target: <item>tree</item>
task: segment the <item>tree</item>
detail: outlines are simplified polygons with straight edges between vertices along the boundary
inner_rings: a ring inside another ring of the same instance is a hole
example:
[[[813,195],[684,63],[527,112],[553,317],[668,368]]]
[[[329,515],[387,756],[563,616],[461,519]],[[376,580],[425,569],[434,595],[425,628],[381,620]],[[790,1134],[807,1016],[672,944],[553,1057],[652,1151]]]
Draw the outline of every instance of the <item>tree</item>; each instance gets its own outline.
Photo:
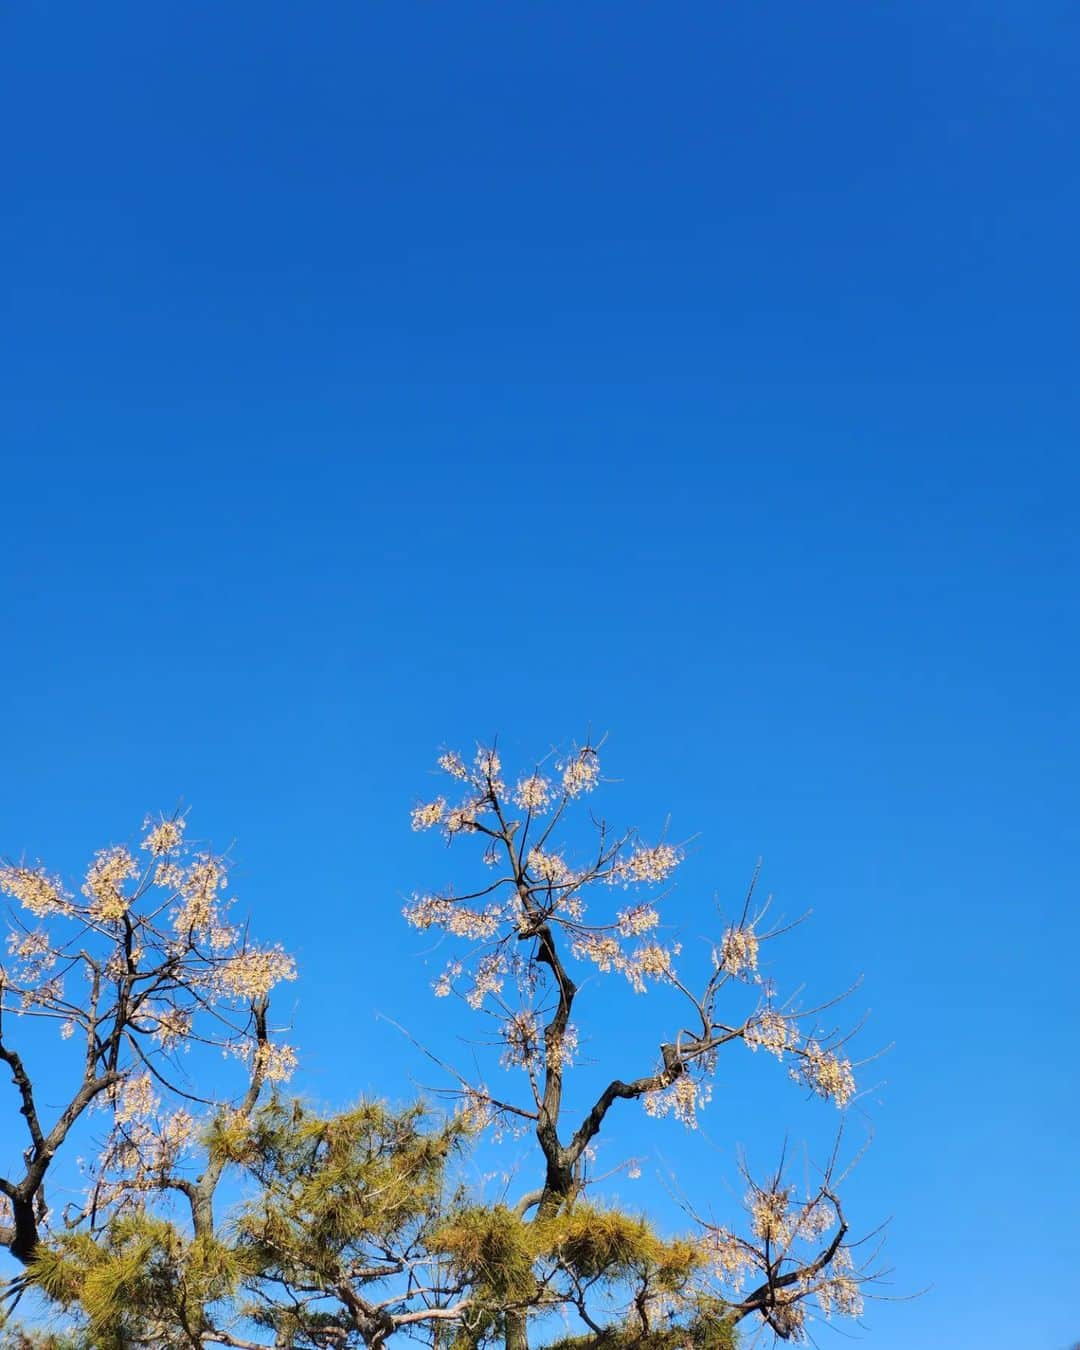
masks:
[[[223,859],[187,847],[177,817],[148,824],[141,867],[126,848],[97,855],[78,902],[40,868],[5,867],[0,884],[39,925],[15,915],[3,1007],[80,1044],[68,1105],[54,1123],[40,1121],[33,1078],[11,1043],[0,1038],[30,1138],[23,1173],[0,1183],[12,1209],[7,1241],[27,1269],[7,1285],[13,1304],[31,1288],[71,1315],[60,1333],[9,1330],[20,1350],[235,1346],[239,1350],[379,1350],[395,1335],[465,1350],[497,1342],[517,1350],[540,1338],[569,1350],[589,1347],[728,1350],[748,1319],[784,1340],[803,1340],[809,1316],[858,1316],[870,1267],[853,1259],[835,1152],[812,1187],[797,1192],[781,1166],[761,1182],[744,1172],[746,1231],[720,1225],[687,1202],[685,1231],[673,1235],[648,1218],[606,1202],[588,1168],[598,1138],[628,1101],[692,1127],[708,1101],[719,1055],[740,1045],[772,1055],[810,1092],[845,1108],[856,1088],[843,1037],[820,1024],[826,1006],[804,1010],[778,998],[760,970],[762,945],[786,929],[766,926],[753,892],[719,936],[697,984],[679,971],[680,946],[661,926],[660,893],[683,857],[680,845],[611,829],[586,807],[601,784],[598,748],[588,743],[505,784],[497,751],[482,748],[470,763],[449,752],[439,762],[461,797],[439,796],[413,809],[413,828],[442,830],[449,842],[479,844],[479,880],[413,898],[404,911],[412,926],[458,945],[434,988],[488,1022],[497,1060],[484,1080],[457,1073],[454,1114],[368,1101],[324,1112],[283,1092],[296,1055],[269,1033],[269,989],[295,972],[283,950],[255,947],[226,916]],[[628,993],[665,993],[680,1005],[673,1033],[654,1048],[625,1046],[628,1062],[578,1109],[572,1099],[579,1017],[589,1006],[581,971],[619,982]],[[464,1148],[507,1127],[531,1135],[537,1152],[518,1194],[494,1199],[464,1185],[455,1170]],[[44,1175],[92,1103],[107,1105],[105,1138],[82,1205],[50,1217],[44,1204]],[[200,1049],[223,1048],[246,1066],[239,1092],[218,1088]]]
[[[64,1216],[70,1226],[107,1210],[130,1206],[138,1194],[166,1188],[186,1198],[196,1233],[211,1227],[213,1196],[221,1170],[213,1163],[194,1182],[177,1175],[174,1163],[195,1126],[190,1106],[208,1102],[191,1085],[192,1070],[206,1067],[206,1050],[222,1051],[243,1064],[242,1081],[231,1104],[242,1116],[251,1113],[266,1084],[285,1081],[296,1062],[292,1048],[273,1039],[268,1022],[269,990],[295,976],[294,962],[281,948],[254,945],[245,928],[229,920],[227,859],[186,843],[183,816],[146,821],[140,849],[114,845],[95,854],[77,896],[43,867],[9,863],[0,868],[0,891],[17,903],[9,915],[8,961],[0,968],[0,1058],[10,1070],[27,1143],[18,1167],[0,1175],[0,1190],[7,1212],[0,1239],[20,1263],[35,1258],[47,1220],[46,1180],[57,1156],[93,1107],[106,1108],[105,1141],[90,1174],[86,1208]],[[32,1064],[14,1034],[32,1043],[56,1093],[57,1047],[32,1034],[35,1027],[59,1037],[62,1108],[48,1117],[40,1105]]]
[[[510,1095],[459,1074],[459,1089],[471,1117],[527,1128],[537,1145],[537,1183],[505,1211],[477,1210],[448,1245],[461,1275],[476,1282],[493,1249],[503,1250],[515,1277],[503,1280],[501,1326],[507,1350],[525,1350],[529,1320],[556,1307],[574,1308],[588,1338],[720,1344],[743,1319],[757,1318],[782,1339],[801,1339],[809,1311],[858,1316],[869,1268],[856,1266],[839,1197],[835,1155],[815,1188],[799,1197],[779,1169],[761,1185],[746,1177],[747,1234],[699,1220],[692,1240],[674,1247],[643,1226],[635,1243],[624,1217],[588,1207],[586,1165],[595,1141],[616,1105],[637,1100],[650,1117],[673,1115],[692,1129],[709,1096],[719,1054],[738,1044],[773,1055],[810,1091],[844,1109],[855,1094],[854,1068],[839,1033],[820,1024],[824,1006],[803,1009],[779,1000],[758,971],[761,947],[785,929],[764,927],[767,905],[755,907],[754,886],[712,949],[711,965],[696,982],[679,972],[679,943],[663,936],[657,894],[680,864],[683,849],[663,838],[647,844],[635,830],[618,831],[582,806],[602,782],[598,748],[589,742],[550,764],[536,766],[507,785],[497,749],[481,748],[470,763],[454,751],[443,754],[438,765],[461,794],[455,802],[445,793],[414,807],[413,829],[441,829],[450,844],[473,839],[481,851],[480,879],[417,897],[405,908],[406,919],[419,930],[440,932],[462,944],[434,986],[437,997],[456,995],[492,1026],[502,1069],[517,1072],[524,1092]],[[664,988],[683,1005],[672,1035],[649,1053],[638,1047],[579,1115],[568,1115],[566,1089],[577,1048],[580,969],[622,979],[635,994]],[[582,1242],[589,1255],[582,1263],[566,1254]]]

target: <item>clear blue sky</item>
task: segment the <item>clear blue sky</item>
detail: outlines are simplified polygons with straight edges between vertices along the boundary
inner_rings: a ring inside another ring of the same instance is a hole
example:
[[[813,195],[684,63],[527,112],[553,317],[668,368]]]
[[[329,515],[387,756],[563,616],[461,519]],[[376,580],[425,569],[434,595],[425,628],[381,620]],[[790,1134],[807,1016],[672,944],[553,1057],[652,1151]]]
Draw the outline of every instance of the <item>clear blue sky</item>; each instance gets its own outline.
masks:
[[[398,915],[404,894],[442,879],[445,856],[409,832],[407,816],[437,748],[495,734],[525,756],[592,728],[610,731],[611,815],[700,835],[675,897],[681,914],[738,894],[758,854],[783,911],[816,910],[783,959],[824,993],[865,972],[866,1048],[896,1041],[867,1107],[877,1138],[856,1180],[859,1220],[895,1215],[890,1244],[899,1293],[934,1284],[921,1301],[871,1308],[866,1345],[1061,1349],[1080,1334],[1075,959],[1077,925],[1077,279],[1080,14],[1063,0],[805,4],[139,3],[81,6],[22,0],[0,20],[5,151],[2,544],[2,848],[76,871],[94,846],[127,836],[148,809],[190,802],[197,833],[237,843],[238,889],[263,932],[299,952],[295,1032],[308,1058],[303,1088],[334,1100],[428,1076],[374,1012],[418,1023],[430,976]],[[709,1118],[717,1176],[729,1172],[733,1134],[767,1161],[783,1137],[820,1134],[827,1113],[754,1063]],[[698,1156],[665,1134],[667,1163]]]

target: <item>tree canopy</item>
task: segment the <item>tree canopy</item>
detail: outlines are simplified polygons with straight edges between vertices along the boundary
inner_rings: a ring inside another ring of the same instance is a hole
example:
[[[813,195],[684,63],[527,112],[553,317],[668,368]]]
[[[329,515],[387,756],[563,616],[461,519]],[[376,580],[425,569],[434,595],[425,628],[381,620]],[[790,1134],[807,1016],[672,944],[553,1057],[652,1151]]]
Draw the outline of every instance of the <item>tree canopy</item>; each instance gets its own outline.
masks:
[[[270,992],[297,971],[282,947],[254,943],[225,900],[228,860],[186,842],[184,816],[148,820],[138,847],[112,846],[95,855],[77,896],[40,865],[5,864],[0,886],[11,901],[9,955],[0,978],[0,1056],[10,1071],[25,1147],[17,1166],[0,1177],[6,1247],[19,1265],[5,1287],[10,1347],[155,1347],[377,1348],[396,1336],[467,1350],[489,1344],[727,1349],[747,1326],[787,1341],[807,1339],[813,1319],[858,1318],[877,1254],[852,1240],[840,1195],[843,1172],[837,1146],[812,1183],[795,1186],[781,1163],[764,1179],[743,1173],[744,1225],[722,1227],[687,1201],[682,1232],[616,1203],[588,1167],[611,1114],[638,1102],[644,1119],[671,1116],[691,1130],[710,1101],[719,1059],[743,1049],[772,1056],[801,1087],[843,1111],[857,1093],[846,1033],[829,1023],[835,999],[807,1006],[778,992],[764,972],[766,945],[789,930],[750,889],[695,971],[663,917],[663,896],[685,853],[680,843],[611,827],[593,808],[603,781],[599,747],[589,742],[505,776],[498,749],[440,756],[446,790],[412,808],[413,829],[440,831],[464,856],[455,882],[416,894],[405,907],[406,921],[449,947],[434,996],[459,1000],[484,1025],[491,1072],[462,1073],[427,1044],[430,1023],[410,1033],[446,1071],[445,1101],[394,1105],[372,1099],[321,1107],[285,1089],[298,1057],[272,1028]],[[567,1094],[588,1025],[589,976],[631,996],[662,990],[674,1001],[671,1032],[656,1045],[632,1044],[582,1108]],[[506,1135],[533,1140],[533,1160],[516,1163],[513,1192],[493,1198],[465,1181],[464,1157]],[[42,1110],[26,1027],[54,1031],[67,1058],[66,1103],[50,1117]],[[79,1203],[51,1212],[46,1187],[57,1163],[88,1136],[97,1140]],[[222,1076],[221,1051],[235,1070]]]

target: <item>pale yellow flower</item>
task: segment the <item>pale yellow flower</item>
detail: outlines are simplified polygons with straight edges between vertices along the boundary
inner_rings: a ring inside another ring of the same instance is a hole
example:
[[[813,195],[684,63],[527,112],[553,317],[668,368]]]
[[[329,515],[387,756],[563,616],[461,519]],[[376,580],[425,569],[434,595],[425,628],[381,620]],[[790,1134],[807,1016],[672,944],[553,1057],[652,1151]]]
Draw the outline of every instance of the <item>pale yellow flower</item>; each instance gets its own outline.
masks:
[[[446,809],[445,799],[440,797],[431,802],[419,805],[411,811],[412,830],[416,831],[425,830],[439,823],[442,819]]]
[[[752,927],[730,926],[724,934],[721,944],[719,963],[722,969],[732,975],[738,975],[756,970],[758,962],[759,940]]]
[[[175,851],[181,846],[185,820],[181,818],[161,818],[154,824],[149,818],[143,823],[148,832],[141,844],[142,849],[148,851],[154,856],[162,856]]]
[[[513,800],[519,808],[532,812],[544,811],[551,799],[551,783],[537,773],[519,780],[515,790]]]
[[[98,852],[87,873],[86,880],[82,888],[83,893],[90,901],[90,911],[95,918],[105,922],[116,921],[122,918],[132,904],[132,897],[124,894],[122,888],[124,882],[138,875],[138,866],[129,851],[123,845]]]
[[[43,868],[34,869],[23,866],[0,866],[0,891],[12,897],[35,916],[40,918],[59,913],[70,913],[71,907],[59,880],[49,877]]]
[[[562,782],[564,791],[572,797],[591,792],[596,786],[599,780],[599,760],[596,751],[587,746],[562,764]]]

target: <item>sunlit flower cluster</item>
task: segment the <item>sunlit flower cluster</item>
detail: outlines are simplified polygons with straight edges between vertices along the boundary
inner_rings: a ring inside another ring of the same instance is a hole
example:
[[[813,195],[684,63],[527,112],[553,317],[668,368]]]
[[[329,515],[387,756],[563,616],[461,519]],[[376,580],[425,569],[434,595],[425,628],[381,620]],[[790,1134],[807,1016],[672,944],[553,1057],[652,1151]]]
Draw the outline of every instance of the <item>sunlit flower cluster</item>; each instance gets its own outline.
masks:
[[[478,911],[450,898],[435,896],[418,897],[402,910],[407,923],[423,931],[437,925],[452,935],[475,940],[489,939],[496,935],[505,916],[505,907],[495,904]]]
[[[657,910],[648,904],[638,904],[619,912],[617,916],[617,924],[620,934],[626,938],[639,936],[652,931],[659,925],[660,916]]]
[[[628,885],[635,884],[658,884],[667,879],[681,861],[678,849],[668,844],[661,844],[654,847],[639,846],[625,858],[618,860],[613,867],[609,877],[610,883]]]
[[[815,1241],[836,1224],[836,1214],[834,1208],[819,1197],[805,1204],[797,1217],[797,1232],[799,1237],[806,1241]]]
[[[722,1227],[708,1229],[703,1240],[704,1252],[717,1278],[735,1293],[741,1291],[748,1270],[751,1264],[751,1256],[745,1244],[731,1231]]]
[[[711,1097],[711,1086],[684,1072],[666,1087],[645,1093],[642,1098],[642,1105],[647,1114],[656,1119],[672,1115],[689,1129],[697,1129],[697,1112],[708,1104]]]
[[[179,893],[184,883],[184,869],[176,862],[168,859],[164,859],[158,862],[154,872],[154,885],[162,889],[175,893]]]
[[[599,783],[599,757],[592,747],[583,747],[559,766],[562,771],[562,783],[564,792],[570,797],[575,797],[592,791]]]
[[[460,755],[455,752],[447,752],[438,758],[438,766],[445,772],[460,781],[470,781],[469,769]]]
[[[502,989],[510,969],[510,962],[500,951],[493,951],[481,955],[472,972],[472,984],[465,994],[466,1003],[474,1009],[479,1009],[489,995],[498,994]]]
[[[781,1247],[787,1246],[792,1236],[794,1227],[790,1211],[791,1195],[789,1190],[777,1187],[766,1190],[754,1188],[747,1198],[747,1206],[753,1235],[760,1240]]]
[[[465,805],[449,809],[446,813],[444,824],[448,836],[477,830],[476,809],[475,805],[465,804]]]
[[[830,1318],[835,1314],[848,1317],[858,1317],[863,1313],[864,1302],[859,1281],[855,1274],[851,1257],[847,1249],[842,1247],[835,1253],[826,1276],[820,1280],[815,1290],[818,1302],[825,1317]]]
[[[30,983],[37,984],[55,964],[57,956],[51,944],[47,933],[42,929],[37,929],[27,932],[13,931],[8,935],[7,944],[10,955],[22,965],[18,973],[18,983],[23,984]]]
[[[196,934],[203,937],[212,937],[219,925],[219,892],[227,886],[227,875],[223,861],[207,853],[198,855],[183,874],[178,889],[183,901],[174,913],[174,927],[179,935]]]
[[[504,1022],[502,1028],[503,1053],[500,1062],[504,1068],[519,1067],[530,1067],[536,1064],[539,1058],[542,1041],[539,1024],[534,1011],[524,1009],[515,1013]]]
[[[656,942],[646,944],[638,948],[627,958],[625,972],[636,992],[645,992],[647,978],[659,981],[673,976],[673,957],[680,953],[680,945],[676,943],[666,947]]]
[[[189,1010],[170,1007],[163,1007],[153,1011],[156,1024],[154,1036],[163,1049],[168,1049],[185,1040],[190,1033],[192,1022],[192,1015]]]
[[[490,792],[499,793],[503,791],[504,785],[501,779],[501,761],[499,755],[493,748],[479,747],[476,753],[474,762],[478,777],[486,790]]]
[[[182,817],[160,818],[155,822],[149,816],[143,825],[148,831],[142,842],[141,848],[156,857],[160,857],[178,850],[182,842],[185,821]]]
[[[124,894],[122,887],[124,882],[138,875],[139,870],[134,858],[124,846],[98,851],[88,871],[82,891],[90,902],[90,911],[94,918],[105,922],[116,921],[122,918],[132,904],[132,896]]]
[[[568,1024],[560,1037],[552,1036],[546,1046],[546,1059],[551,1066],[567,1068],[572,1067],[579,1044],[579,1034],[576,1027],[572,1024]]]
[[[43,918],[54,914],[69,913],[71,908],[69,900],[58,879],[50,877],[43,868],[4,865],[0,867],[0,891],[16,900],[36,917]]]
[[[597,933],[584,933],[577,936],[572,945],[573,954],[577,959],[591,961],[601,972],[608,973],[613,970],[625,972],[627,967],[627,959],[619,941],[613,936]]]
[[[455,981],[461,977],[464,969],[463,962],[453,960],[432,984],[432,988],[435,996],[440,998],[449,996],[453,991]]]
[[[446,802],[444,798],[440,797],[432,801],[419,805],[411,811],[411,824],[414,831],[426,830],[438,824],[443,818],[446,811]]]
[[[252,1073],[260,1076],[270,1083],[284,1082],[291,1078],[298,1064],[298,1057],[293,1047],[283,1043],[264,1041],[256,1043],[246,1041],[239,1044],[235,1049],[235,1053],[251,1067]]]
[[[148,1071],[143,1074],[127,1078],[119,1088],[116,1094],[115,1109],[115,1120],[121,1124],[139,1118],[154,1115],[160,1104],[160,1099],[154,1090],[153,1081]]]
[[[563,859],[557,854],[544,852],[538,848],[533,848],[528,854],[527,865],[530,872],[547,885],[554,886],[566,884],[570,877],[570,873]]]
[[[456,1110],[459,1117],[469,1129],[477,1131],[483,1130],[495,1120],[497,1114],[484,1087],[481,1085],[476,1087],[466,1087],[458,1101]]]
[[[118,1123],[121,1127],[110,1138],[99,1160],[102,1179],[98,1188],[98,1203],[106,1203],[121,1196],[130,1181],[143,1185],[149,1178],[159,1177],[174,1167],[181,1154],[190,1146],[197,1133],[195,1119],[183,1108],[152,1121],[139,1115]],[[127,1174],[123,1180],[117,1173]]]
[[[21,988],[19,1002],[21,1009],[28,1010],[36,1007],[53,1008],[64,1000],[64,985],[62,976],[55,975],[50,978],[42,978],[35,984],[29,984]]]
[[[545,811],[551,800],[552,790],[550,781],[536,773],[519,780],[513,795],[513,801],[520,809],[535,813]]]
[[[801,1051],[799,1065],[791,1069],[791,1076],[797,1081],[803,1082],[821,1097],[832,1100],[841,1108],[847,1105],[857,1089],[851,1061],[823,1048],[813,1040],[808,1040]]]
[[[771,1009],[765,1009],[750,1020],[744,1034],[745,1043],[754,1051],[761,1047],[781,1060],[787,1051],[794,1049],[799,1044],[799,1035],[793,1019]]]
[[[758,937],[751,926],[733,926],[726,930],[722,938],[719,957],[719,965],[726,973],[737,976],[753,972],[757,969],[760,942]]]
[[[296,979],[296,967],[293,958],[280,947],[276,946],[263,949],[252,947],[229,958],[222,963],[220,974],[222,988],[234,998],[249,1000],[262,998],[278,983]]]

